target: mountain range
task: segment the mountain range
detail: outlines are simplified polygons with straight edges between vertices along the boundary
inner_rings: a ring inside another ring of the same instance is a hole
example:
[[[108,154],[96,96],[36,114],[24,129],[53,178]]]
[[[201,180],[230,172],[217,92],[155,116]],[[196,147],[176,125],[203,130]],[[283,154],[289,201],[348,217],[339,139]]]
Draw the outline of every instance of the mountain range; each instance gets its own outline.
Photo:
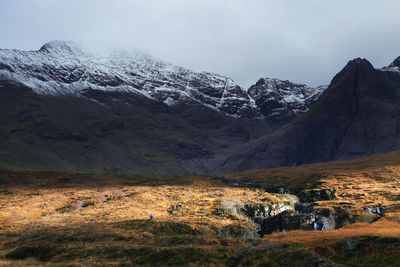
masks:
[[[207,72],[196,72],[164,62],[149,55],[137,52],[116,51],[104,54],[96,54],[70,42],[55,41],[45,44],[38,51],[0,50],[0,165],[7,168],[22,169],[59,170],[81,172],[133,172],[142,174],[201,173],[214,173],[281,166],[287,166],[352,158],[399,149],[397,140],[399,131],[400,111],[400,57],[387,67],[376,69],[365,59],[353,59],[333,79],[329,86],[312,87],[278,79],[262,78],[248,89],[242,88],[230,78]]]

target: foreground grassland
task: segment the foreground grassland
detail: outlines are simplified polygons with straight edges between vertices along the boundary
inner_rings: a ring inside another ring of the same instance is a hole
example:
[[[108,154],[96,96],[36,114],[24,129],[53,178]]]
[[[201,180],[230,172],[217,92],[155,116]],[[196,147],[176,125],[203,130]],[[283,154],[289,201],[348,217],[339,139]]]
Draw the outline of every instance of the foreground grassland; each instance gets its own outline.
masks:
[[[169,177],[148,177],[129,175],[93,175],[58,173],[0,171],[0,266],[109,266],[163,265],[250,266],[254,265],[281,266],[400,266],[400,152],[395,152],[352,161],[248,172],[220,177],[183,176]],[[292,231],[267,235],[260,239],[255,232],[255,226],[252,220],[235,211],[235,205],[293,205],[297,198],[289,194],[268,193],[268,187],[278,192],[281,187],[295,194],[303,190],[318,189],[336,189],[336,199],[316,202],[317,207],[329,209],[344,206],[358,216],[356,222],[335,230],[319,231]],[[384,217],[371,219],[372,214],[363,213],[363,208],[379,205],[386,211]],[[254,187],[254,183],[262,184],[264,189],[236,186],[237,182],[251,182],[248,187]]]

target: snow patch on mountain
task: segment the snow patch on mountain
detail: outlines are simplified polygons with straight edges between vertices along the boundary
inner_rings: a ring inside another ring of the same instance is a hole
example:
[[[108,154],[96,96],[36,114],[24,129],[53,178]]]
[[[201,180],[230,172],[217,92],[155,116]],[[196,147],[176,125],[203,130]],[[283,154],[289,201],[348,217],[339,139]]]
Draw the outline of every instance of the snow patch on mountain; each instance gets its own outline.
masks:
[[[170,97],[168,97],[167,99],[163,101],[166,105],[171,106],[177,105],[176,104],[175,100],[174,100]]]
[[[387,66],[388,67],[384,67],[377,70],[379,70],[383,71],[396,72],[400,73],[400,67],[394,66],[391,67]]]

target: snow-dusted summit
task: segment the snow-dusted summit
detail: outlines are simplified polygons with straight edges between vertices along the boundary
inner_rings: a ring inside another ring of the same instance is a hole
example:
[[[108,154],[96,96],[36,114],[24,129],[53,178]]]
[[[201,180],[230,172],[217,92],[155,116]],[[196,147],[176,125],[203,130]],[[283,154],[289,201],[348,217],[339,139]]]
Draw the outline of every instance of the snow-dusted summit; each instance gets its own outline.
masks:
[[[89,90],[114,91],[129,92],[142,95],[161,102],[171,106],[181,103],[187,103],[196,102],[235,117],[258,118],[273,116],[278,112],[298,113],[306,111],[311,104],[326,87],[312,88],[274,79],[262,79],[247,91],[242,88],[231,79],[217,74],[205,72],[196,72],[180,67],[175,66],[146,54],[135,52],[112,52],[100,55],[90,52],[71,42],[59,41],[54,41],[44,45],[37,51],[24,51],[4,49],[0,49],[0,78],[13,80],[25,84],[39,94],[59,95],[68,94],[82,95]]]
[[[267,118],[275,119],[290,118],[295,116],[308,110],[310,107],[320,96],[327,88],[327,86],[321,86],[314,88],[308,86],[304,84],[299,84],[277,79],[265,78],[261,78],[257,83],[249,88],[248,93],[254,100],[261,113]]]

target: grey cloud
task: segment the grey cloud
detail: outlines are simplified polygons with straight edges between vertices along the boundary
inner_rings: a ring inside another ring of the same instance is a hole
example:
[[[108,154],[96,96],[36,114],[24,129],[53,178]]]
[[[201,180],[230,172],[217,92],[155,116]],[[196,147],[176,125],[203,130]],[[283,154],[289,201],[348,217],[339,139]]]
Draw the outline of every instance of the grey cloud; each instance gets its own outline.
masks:
[[[400,0],[337,0],[333,1],[323,0],[228,0],[93,0],[0,0],[0,48],[38,49],[43,43],[56,39],[71,40],[96,49],[119,47],[126,49],[139,49],[177,65],[185,66],[198,71],[205,70],[229,76],[246,88],[260,77],[276,77],[316,85],[329,83],[334,74],[340,70],[347,61],[355,57],[367,57],[377,68],[386,65],[400,54],[399,16]]]

